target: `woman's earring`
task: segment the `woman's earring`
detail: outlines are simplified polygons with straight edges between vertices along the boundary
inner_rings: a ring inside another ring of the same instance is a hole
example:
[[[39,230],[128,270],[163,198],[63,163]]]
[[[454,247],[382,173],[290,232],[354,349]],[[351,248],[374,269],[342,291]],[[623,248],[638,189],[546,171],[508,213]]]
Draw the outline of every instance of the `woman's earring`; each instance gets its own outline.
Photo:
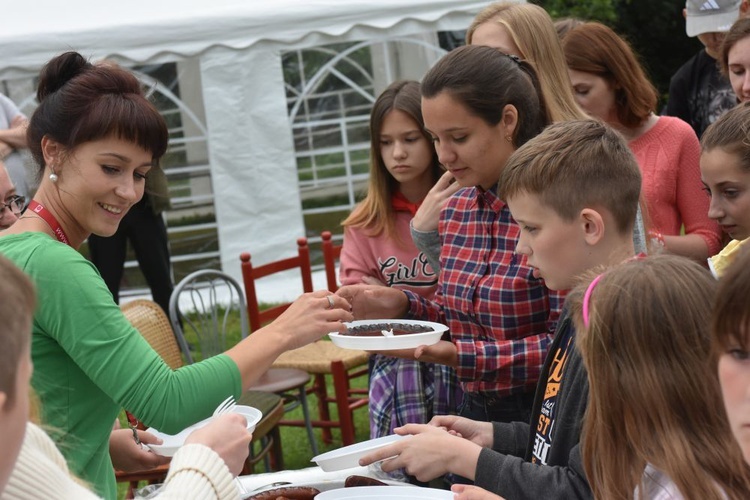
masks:
[[[505,137],[506,141],[509,141],[507,142],[512,143],[512,136],[510,135],[506,135]]]
[[[54,173],[54,170],[49,176],[49,178],[52,183],[56,183],[58,181],[58,177],[57,174]]]

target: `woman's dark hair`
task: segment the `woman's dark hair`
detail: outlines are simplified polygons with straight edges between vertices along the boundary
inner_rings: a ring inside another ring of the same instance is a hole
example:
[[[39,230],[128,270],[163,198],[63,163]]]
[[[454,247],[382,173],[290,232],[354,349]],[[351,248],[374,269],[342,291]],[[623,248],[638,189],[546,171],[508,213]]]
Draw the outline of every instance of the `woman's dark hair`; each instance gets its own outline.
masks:
[[[155,167],[165,152],[168,144],[168,133],[165,121],[155,107],[144,96],[140,83],[134,75],[113,63],[91,64],[77,52],[66,52],[50,60],[41,71],[37,92],[38,106],[31,118],[27,132],[29,148],[40,169],[40,175],[46,167],[40,143],[45,136],[62,145],[67,154],[83,143],[113,136],[123,140],[132,142],[152,154]]]
[[[545,104],[542,97],[536,72],[531,64],[514,56],[508,56],[493,48],[482,46],[463,46],[452,51],[435,64],[424,77],[421,88],[423,98],[432,98],[443,92],[447,92],[452,97],[460,102],[473,114],[481,118],[492,127],[501,121],[504,107],[510,104],[518,110],[518,124],[513,134],[513,145],[517,148],[538,134],[547,124]]]

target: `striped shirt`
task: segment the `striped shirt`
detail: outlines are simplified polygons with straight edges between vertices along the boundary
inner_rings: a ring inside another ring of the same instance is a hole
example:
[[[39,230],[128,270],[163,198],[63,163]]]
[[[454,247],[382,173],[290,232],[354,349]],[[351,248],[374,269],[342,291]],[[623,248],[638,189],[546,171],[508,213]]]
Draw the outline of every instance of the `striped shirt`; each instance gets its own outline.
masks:
[[[562,303],[562,297],[546,288],[542,280],[534,278],[525,258],[514,253],[519,230],[506,205],[497,197],[495,186],[487,191],[476,188],[464,188],[451,198],[441,212],[439,231],[442,239],[441,270],[436,297],[432,302],[409,292],[410,307],[408,317],[440,322],[449,326],[451,339],[458,351],[458,377],[465,392],[481,394],[490,398],[534,391]]]

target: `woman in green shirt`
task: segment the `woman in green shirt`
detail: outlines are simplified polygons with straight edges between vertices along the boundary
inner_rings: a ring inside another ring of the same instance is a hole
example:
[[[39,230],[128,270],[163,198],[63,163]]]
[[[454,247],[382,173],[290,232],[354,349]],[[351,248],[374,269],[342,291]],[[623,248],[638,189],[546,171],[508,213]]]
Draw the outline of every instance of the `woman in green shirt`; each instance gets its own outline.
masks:
[[[39,304],[33,322],[32,356],[35,367],[32,384],[41,399],[44,423],[60,431],[55,438],[75,474],[93,485],[99,494],[114,499],[116,488],[108,446],[111,425],[122,407],[127,409],[147,425],[172,434],[205,417],[229,394],[238,397],[283,351],[300,347],[332,331],[344,331],[343,321],[352,320],[347,301],[323,291],[303,295],[278,320],[248,337],[222,355],[172,371],[124,317],[94,266],[76,251],[89,235],[112,236],[128,209],[143,197],[145,178],[167,149],[168,133],[162,117],[144,97],[136,77],[113,64],[92,65],[76,52],[69,52],[53,58],[41,72],[37,96],[40,104],[29,122],[28,144],[41,173],[41,185],[24,215],[9,229],[0,234],[0,253],[11,259],[36,282]]]

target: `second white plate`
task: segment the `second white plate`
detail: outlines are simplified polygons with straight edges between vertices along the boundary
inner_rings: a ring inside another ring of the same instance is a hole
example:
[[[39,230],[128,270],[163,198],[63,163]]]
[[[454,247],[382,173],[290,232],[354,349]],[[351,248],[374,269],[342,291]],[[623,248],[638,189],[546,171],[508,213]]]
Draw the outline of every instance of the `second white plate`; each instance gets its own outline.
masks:
[[[315,500],[359,500],[363,498],[380,499],[391,499],[414,500],[420,499],[437,500],[450,500],[454,498],[454,494],[450,491],[427,488],[404,486],[368,486],[366,487],[344,488],[326,491],[315,496]]]
[[[335,332],[329,334],[331,341],[337,346],[349,349],[381,351],[385,350],[408,349],[415,348],[421,345],[431,345],[437,343],[441,338],[444,332],[448,330],[447,326],[439,323],[417,320],[395,319],[381,319],[379,320],[360,320],[344,324],[348,327],[359,327],[371,325],[380,325],[386,323],[416,325],[431,328],[431,332],[385,336],[365,336],[347,335]]]
[[[216,417],[212,416],[188,427],[177,434],[171,435],[164,433],[152,428],[146,430],[159,438],[164,442],[160,445],[152,444],[147,445],[152,451],[160,455],[170,457],[174,455],[184,443],[189,434],[211,422]],[[254,407],[238,405],[232,410],[232,413],[238,413],[246,417],[248,431],[252,432],[257,424],[262,418],[262,412]]]
[[[359,459],[376,449],[384,447],[411,436],[391,435],[358,443],[327,452],[314,457],[310,460],[315,462],[325,472],[330,472],[359,466]]]

